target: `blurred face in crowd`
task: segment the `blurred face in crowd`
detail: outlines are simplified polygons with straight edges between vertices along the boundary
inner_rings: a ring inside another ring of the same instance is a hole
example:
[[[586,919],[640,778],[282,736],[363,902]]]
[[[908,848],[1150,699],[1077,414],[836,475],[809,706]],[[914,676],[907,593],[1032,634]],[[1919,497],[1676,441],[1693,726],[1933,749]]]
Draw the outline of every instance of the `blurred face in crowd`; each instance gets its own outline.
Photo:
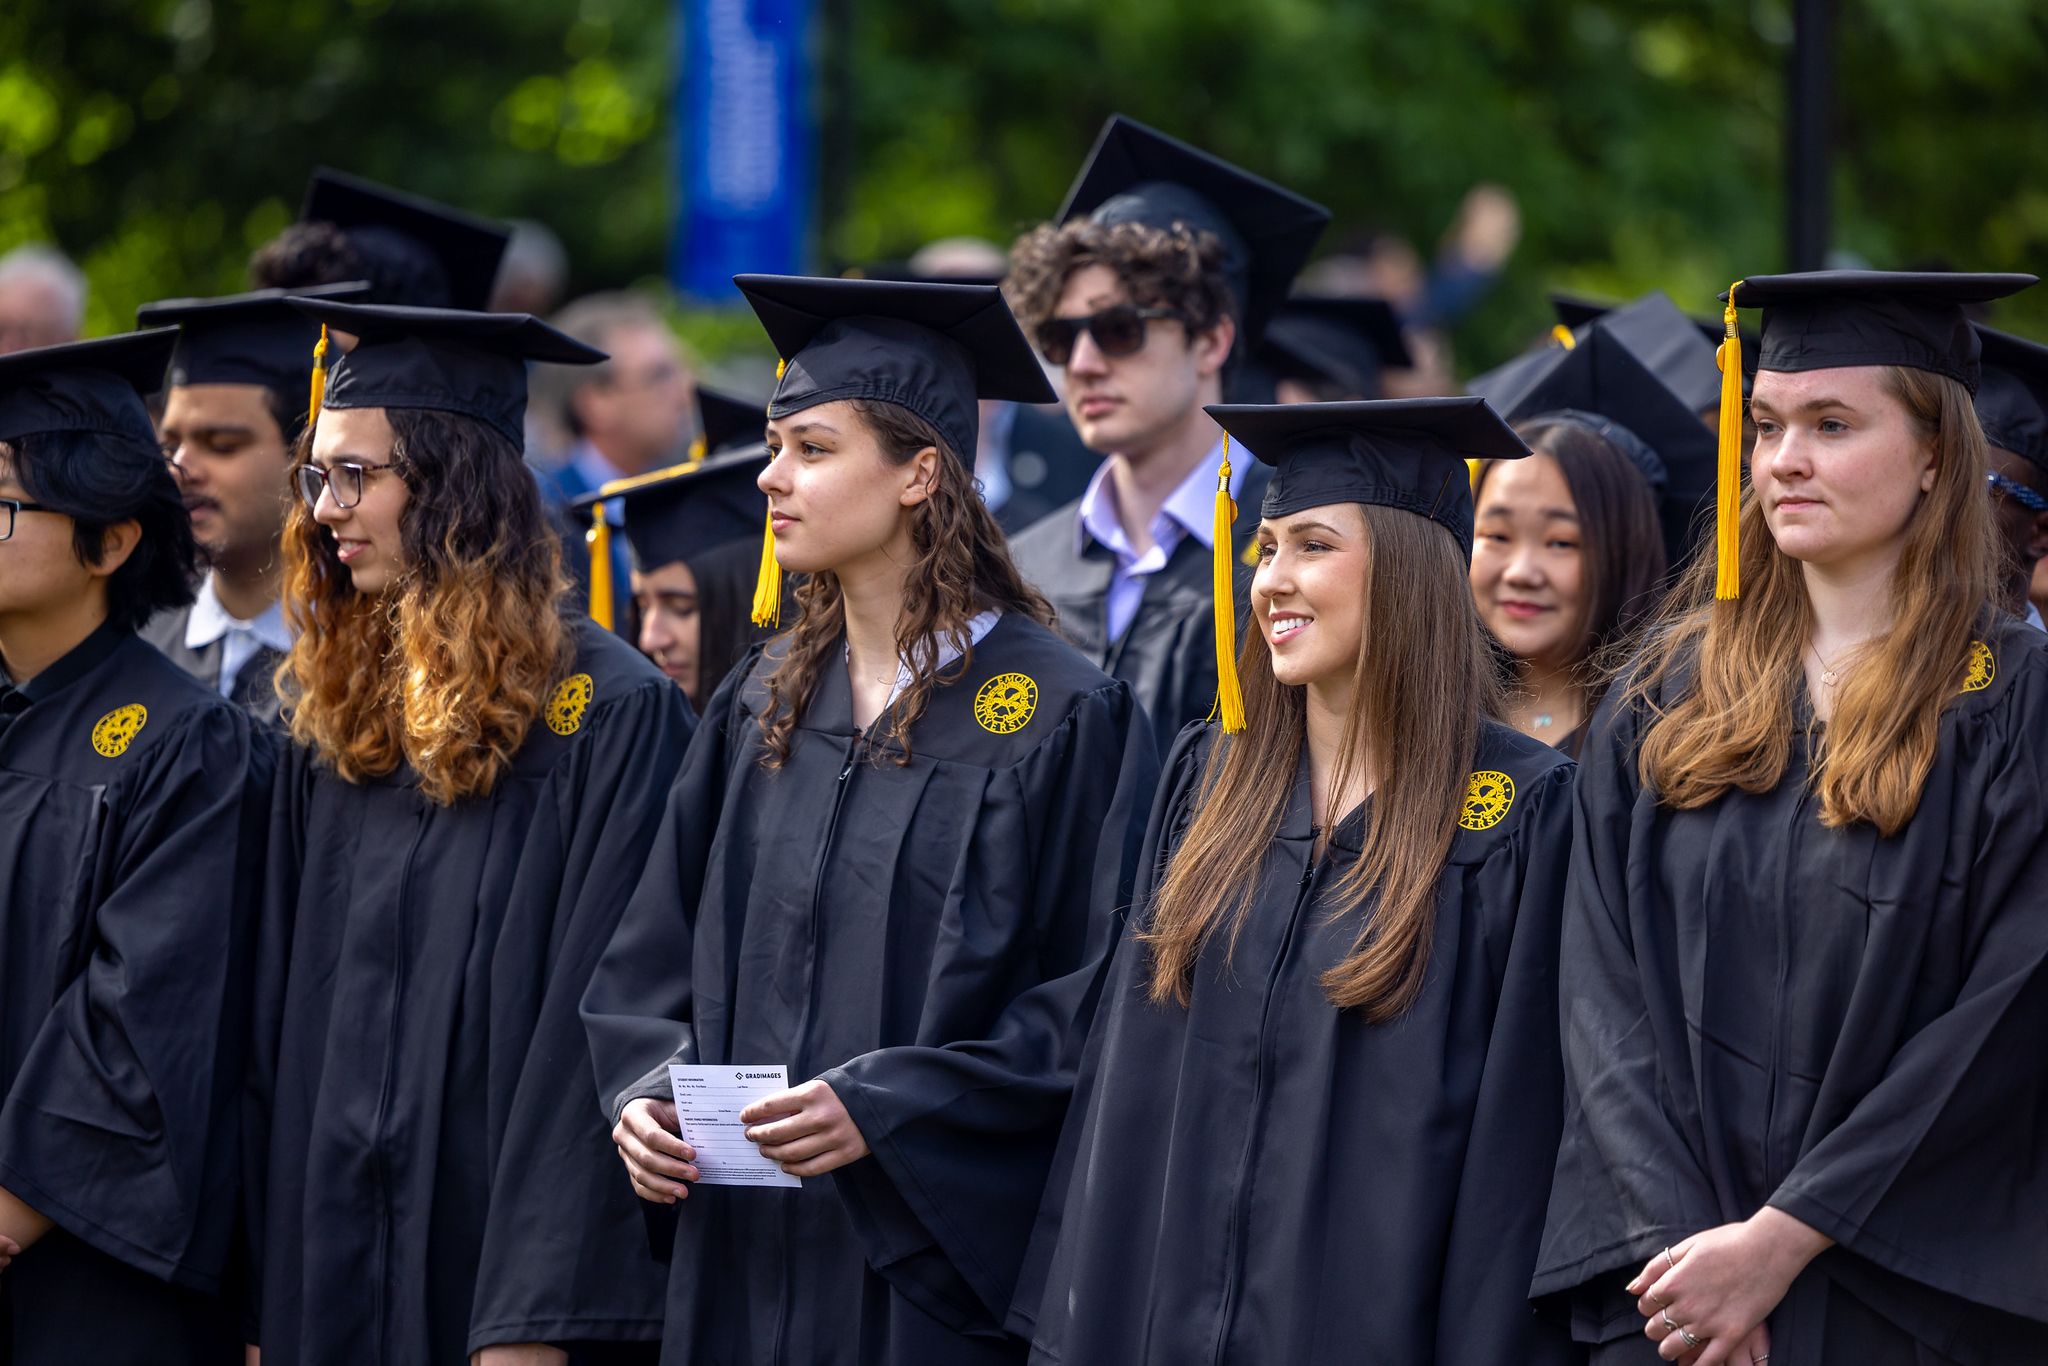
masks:
[[[1565,668],[1578,662],[1570,656],[1581,638],[1585,612],[1581,531],[1576,505],[1558,461],[1541,453],[1524,459],[1496,462],[1488,467],[1477,508],[1470,580],[1477,610],[1486,626],[1515,656],[1544,668]]]
[[[1751,460],[1752,484],[1778,549],[1806,565],[1852,572],[1896,558],[1911,514],[1935,479],[1933,444],[1889,386],[1883,367],[1846,367],[1801,372],[1759,371],[1751,394],[1756,440]]]
[[[65,343],[78,339],[71,306],[60,286],[31,272],[22,271],[0,279],[0,354],[27,349]]]
[[[260,567],[271,562],[291,495],[291,452],[271,410],[267,390],[255,385],[208,384],[176,387],[169,392],[160,426],[161,444],[177,470],[196,538],[214,561]]]
[[[1337,503],[1262,520],[1257,535],[1258,561],[1251,592],[1252,612],[1271,655],[1274,676],[1285,685],[1349,681],[1354,675],[1361,646],[1369,565],[1369,533],[1359,504]]]
[[[1994,490],[1991,506],[2005,555],[2005,575],[2002,585],[2004,606],[2017,613],[2025,613],[2034,568],[2048,552],[2048,513],[2037,513],[2025,507],[2017,498]],[[1990,471],[2041,495],[2048,496],[2048,474],[2018,454],[1993,446],[1988,449]]]
[[[701,623],[696,580],[687,562],[677,561],[649,570],[635,569],[630,580],[639,620],[638,648],[687,694],[694,696],[698,685],[698,663]]]
[[[392,468],[395,435],[384,410],[372,408],[323,409],[317,422],[310,463],[328,472],[329,481],[313,508],[314,519],[332,535],[340,558],[358,592],[381,596],[399,580],[404,564],[400,520],[410,494],[398,472]],[[356,498],[357,474],[343,466],[360,469],[360,498]],[[343,499],[356,499],[353,507],[342,507]],[[335,485],[342,487],[342,498],[336,498]]]
[[[768,496],[777,558],[784,569],[794,573],[840,572],[881,555],[908,562],[908,510],[927,500],[940,454],[930,446],[900,465],[888,459],[871,427],[850,401],[821,404],[768,422],[767,445],[771,458],[756,482]]]
[[[650,324],[627,324],[608,331],[601,344],[611,357],[603,375],[577,390],[572,401],[586,438],[625,474],[640,473],[677,460],[687,445],[694,420],[694,382],[680,346],[666,328]]]
[[[1099,452],[1118,454],[1137,460],[1175,437],[1199,412],[1201,403],[1216,401],[1216,386],[1235,334],[1235,324],[1226,318],[1208,332],[1192,335],[1177,318],[1145,319],[1142,345],[1128,354],[1114,356],[1091,331],[1077,335],[1064,370],[1064,402],[1085,445]],[[1132,301],[1116,274],[1106,265],[1089,265],[1069,275],[1052,316],[1062,320],[1088,318]]]

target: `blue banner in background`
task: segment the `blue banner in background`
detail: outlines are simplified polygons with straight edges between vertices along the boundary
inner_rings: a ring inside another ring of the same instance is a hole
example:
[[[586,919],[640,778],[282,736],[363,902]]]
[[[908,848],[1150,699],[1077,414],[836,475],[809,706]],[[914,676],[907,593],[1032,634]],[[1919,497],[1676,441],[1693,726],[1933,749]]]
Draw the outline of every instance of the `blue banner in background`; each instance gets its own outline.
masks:
[[[804,270],[812,203],[814,143],[807,39],[813,0],[679,0],[682,71],[677,98],[682,200],[671,257],[671,278],[680,290],[699,299],[725,301],[737,298],[730,276],[745,272],[800,273]]]

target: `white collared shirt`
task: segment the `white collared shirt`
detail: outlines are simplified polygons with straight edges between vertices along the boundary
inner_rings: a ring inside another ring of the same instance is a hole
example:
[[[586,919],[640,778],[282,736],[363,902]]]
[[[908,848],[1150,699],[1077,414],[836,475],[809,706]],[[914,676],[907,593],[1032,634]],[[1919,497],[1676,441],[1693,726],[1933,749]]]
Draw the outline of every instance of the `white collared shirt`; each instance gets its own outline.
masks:
[[[281,601],[273,600],[257,618],[245,621],[231,615],[217,597],[213,575],[209,572],[197,593],[188,618],[184,641],[188,649],[201,650],[217,641],[222,641],[221,666],[216,686],[222,697],[232,697],[240,670],[264,647],[280,652],[290,651],[291,639],[282,614]]]
[[[1115,490],[1111,478],[1111,461],[1105,460],[1095,473],[1083,495],[1077,527],[1077,549],[1083,550],[1091,538],[1111,551],[1116,560],[1105,602],[1105,622],[1109,640],[1118,640],[1128,630],[1141,604],[1145,577],[1163,569],[1183,539],[1192,537],[1207,550],[1213,550],[1213,517],[1217,475],[1224,453],[1221,435],[1212,450],[1163,503],[1150,528],[1153,547],[1140,555],[1124,532],[1115,503]],[[1233,495],[1241,491],[1253,456],[1233,442],[1231,488]]]
[[[1002,615],[1000,611],[990,610],[977,615],[966,626],[970,646],[978,646],[999,621]],[[900,660],[897,679],[883,707],[885,712],[914,681],[909,662]],[[935,671],[944,669],[960,658],[963,652],[955,647],[951,638],[942,636],[939,640]],[[850,662],[850,643],[845,650],[845,658]]]

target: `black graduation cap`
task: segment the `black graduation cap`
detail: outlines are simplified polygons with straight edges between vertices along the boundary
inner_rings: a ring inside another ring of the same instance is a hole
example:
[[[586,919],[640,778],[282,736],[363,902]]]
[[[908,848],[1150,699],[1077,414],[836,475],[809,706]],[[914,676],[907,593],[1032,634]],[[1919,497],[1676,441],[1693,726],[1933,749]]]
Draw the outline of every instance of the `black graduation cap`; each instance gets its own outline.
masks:
[[[319,324],[285,302],[292,297],[345,300],[361,299],[369,290],[361,281],[292,290],[270,289],[219,297],[166,300],[140,306],[137,313],[137,326],[176,325],[180,330],[165,383],[169,387],[215,384],[258,385],[299,399],[306,389],[313,365],[312,351],[319,335]]]
[[[1843,367],[1896,365],[1954,377],[1975,393],[1979,378],[1979,342],[1962,306],[2006,297],[2037,283],[2036,275],[2012,273],[1911,272],[1835,270],[1746,278],[1719,296],[1739,308],[1760,307],[1764,310],[1757,364],[1759,370],[1796,372]]]
[[[159,389],[177,339],[177,329],[167,327],[91,340],[0,354],[0,441],[12,442],[24,437],[57,432],[98,433],[134,439],[154,449],[158,439],[143,398]]]
[[[978,398],[1049,404],[1058,400],[999,289],[994,287],[749,274],[734,277],[785,364],[766,416],[777,419],[826,402],[850,399],[882,400],[904,407],[938,428],[960,459],[972,465],[978,445]]]
[[[430,409],[461,414],[483,421],[523,448],[528,361],[587,366],[604,361],[607,356],[525,313],[496,314],[388,305],[354,304],[296,297],[289,303],[317,323],[357,335],[357,344],[332,365],[321,406],[325,409],[370,408]]]
[[[744,440],[759,449],[764,445],[766,400],[741,395],[699,384],[696,391],[702,449],[693,453],[693,460],[699,460]]]
[[[767,462],[766,448],[757,443],[755,449],[741,450],[611,483],[572,501],[571,507],[581,512],[617,497],[623,505],[623,528],[636,564],[644,569],[657,568],[732,541],[757,535],[767,520],[767,499],[755,482]],[[757,425],[762,420],[759,407],[752,412]]]
[[[1269,323],[1259,347],[1260,359],[1276,379],[1310,379],[1336,385],[1363,398],[1380,394],[1382,370],[1412,368],[1414,361],[1407,347],[1398,316],[1385,300],[1372,297],[1296,296],[1283,301]]]
[[[1682,312],[1662,291],[1654,291],[1626,304],[1606,304],[1554,292],[1550,297],[1555,314],[1566,329],[1577,335],[1598,320],[1696,414],[1715,409],[1719,401],[1720,375],[1715,353],[1724,335],[1723,322],[1692,317]],[[1757,348],[1754,334],[1745,334],[1744,355],[1753,359]]]
[[[1474,518],[1468,460],[1522,458],[1530,449],[1485,400],[1474,396],[1291,405],[1210,405],[1204,409],[1229,435],[1275,469],[1259,511],[1266,519],[1332,503],[1355,502],[1398,508],[1436,521],[1470,548]]]
[[[902,283],[930,283],[984,285],[999,285],[1004,277],[1000,274],[964,273],[938,275],[918,270],[908,261],[891,260],[871,263],[865,266],[852,267],[842,272],[842,278],[875,280]]]
[[[1167,231],[1178,225],[1215,234],[1224,248],[1226,274],[1240,308],[1239,325],[1246,344],[1256,343],[1332,216],[1323,206],[1122,115],[1113,115],[1106,123],[1057,217],[1060,223],[1085,213],[1098,223],[1140,222]]]
[[[344,230],[353,246],[366,255],[386,251],[424,251],[437,264],[447,283],[447,297],[379,301],[396,304],[444,304],[457,309],[485,309],[511,235],[511,228],[422,197],[322,166],[314,171],[300,216],[302,221],[330,222]]]
[[[1718,455],[1716,434],[1700,421],[1698,406],[1668,386],[1662,375],[1613,328],[1614,314],[1597,318],[1571,347],[1546,346],[1471,381],[1468,391],[1487,400],[1507,421],[1519,423],[1553,412],[1598,428],[1602,418],[1609,425],[1600,432],[1641,470],[1657,496],[1670,562],[1678,564],[1689,548],[1690,528],[1700,506],[1715,491]],[[1711,352],[1707,364],[1719,380]]]
[[[1982,378],[1974,403],[1989,444],[2024,458],[2048,471],[2048,346],[1979,325],[1974,328],[1980,341]]]

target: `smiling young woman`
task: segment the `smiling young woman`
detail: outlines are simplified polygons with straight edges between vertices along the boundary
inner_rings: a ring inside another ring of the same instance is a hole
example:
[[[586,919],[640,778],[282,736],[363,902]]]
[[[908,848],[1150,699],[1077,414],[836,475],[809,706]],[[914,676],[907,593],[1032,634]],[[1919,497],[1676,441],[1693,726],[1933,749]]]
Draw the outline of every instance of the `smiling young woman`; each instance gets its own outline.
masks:
[[[1554,985],[1557,915],[1570,828],[1571,764],[1497,721],[1493,665],[1465,578],[1472,517],[1466,458],[1525,456],[1523,444],[1479,398],[1208,409],[1221,426],[1276,468],[1261,507],[1252,617],[1236,661],[1244,686],[1243,731],[1197,722],[1180,735],[1155,804],[1127,932],[1109,972],[1012,1326],[1034,1340],[1035,1360],[1167,1366],[1193,1361],[1386,1362],[1524,1366],[1573,1360],[1564,1333],[1531,1315],[1526,1295],[1561,1114]]]
[[[1129,888],[1142,813],[1157,774],[1148,731],[1128,686],[1100,672],[1048,630],[1046,603],[1022,582],[971,479],[980,399],[1044,401],[1045,378],[994,287],[748,276],[737,280],[787,364],[767,412],[769,541],[761,556],[760,619],[773,620],[778,571],[802,578],[792,624],[733,670],[711,700],[647,869],[583,1003],[627,1182],[647,1201],[676,1206],[663,1360],[870,1366],[1017,1362],[1023,1352],[999,1331],[1072,1079],[1069,1029]],[[759,1151],[804,1182],[797,1190],[704,1186],[671,1104],[670,1062],[785,1065],[798,1085],[758,1100],[740,1114]],[[1060,978],[1080,987],[1078,1003],[1059,996]]]
[[[1695,564],[1681,588],[1682,610],[1658,629],[1588,741],[1562,951],[1568,1112],[1535,1290],[1565,1303],[1596,1363],[1787,1361],[1809,1366],[2038,1360],[2048,1314],[2037,1264],[2048,1194],[2037,1138],[2048,1118],[2048,1076],[2040,1050],[2009,1045],[2048,1029],[2048,819],[2048,655],[2038,634],[1999,610],[1982,435],[1970,402],[1979,346],[1961,307],[2015,292],[2033,277],[1825,272],[1740,282],[1732,303],[1766,310],[1750,408],[1757,437],[1735,545]]]

